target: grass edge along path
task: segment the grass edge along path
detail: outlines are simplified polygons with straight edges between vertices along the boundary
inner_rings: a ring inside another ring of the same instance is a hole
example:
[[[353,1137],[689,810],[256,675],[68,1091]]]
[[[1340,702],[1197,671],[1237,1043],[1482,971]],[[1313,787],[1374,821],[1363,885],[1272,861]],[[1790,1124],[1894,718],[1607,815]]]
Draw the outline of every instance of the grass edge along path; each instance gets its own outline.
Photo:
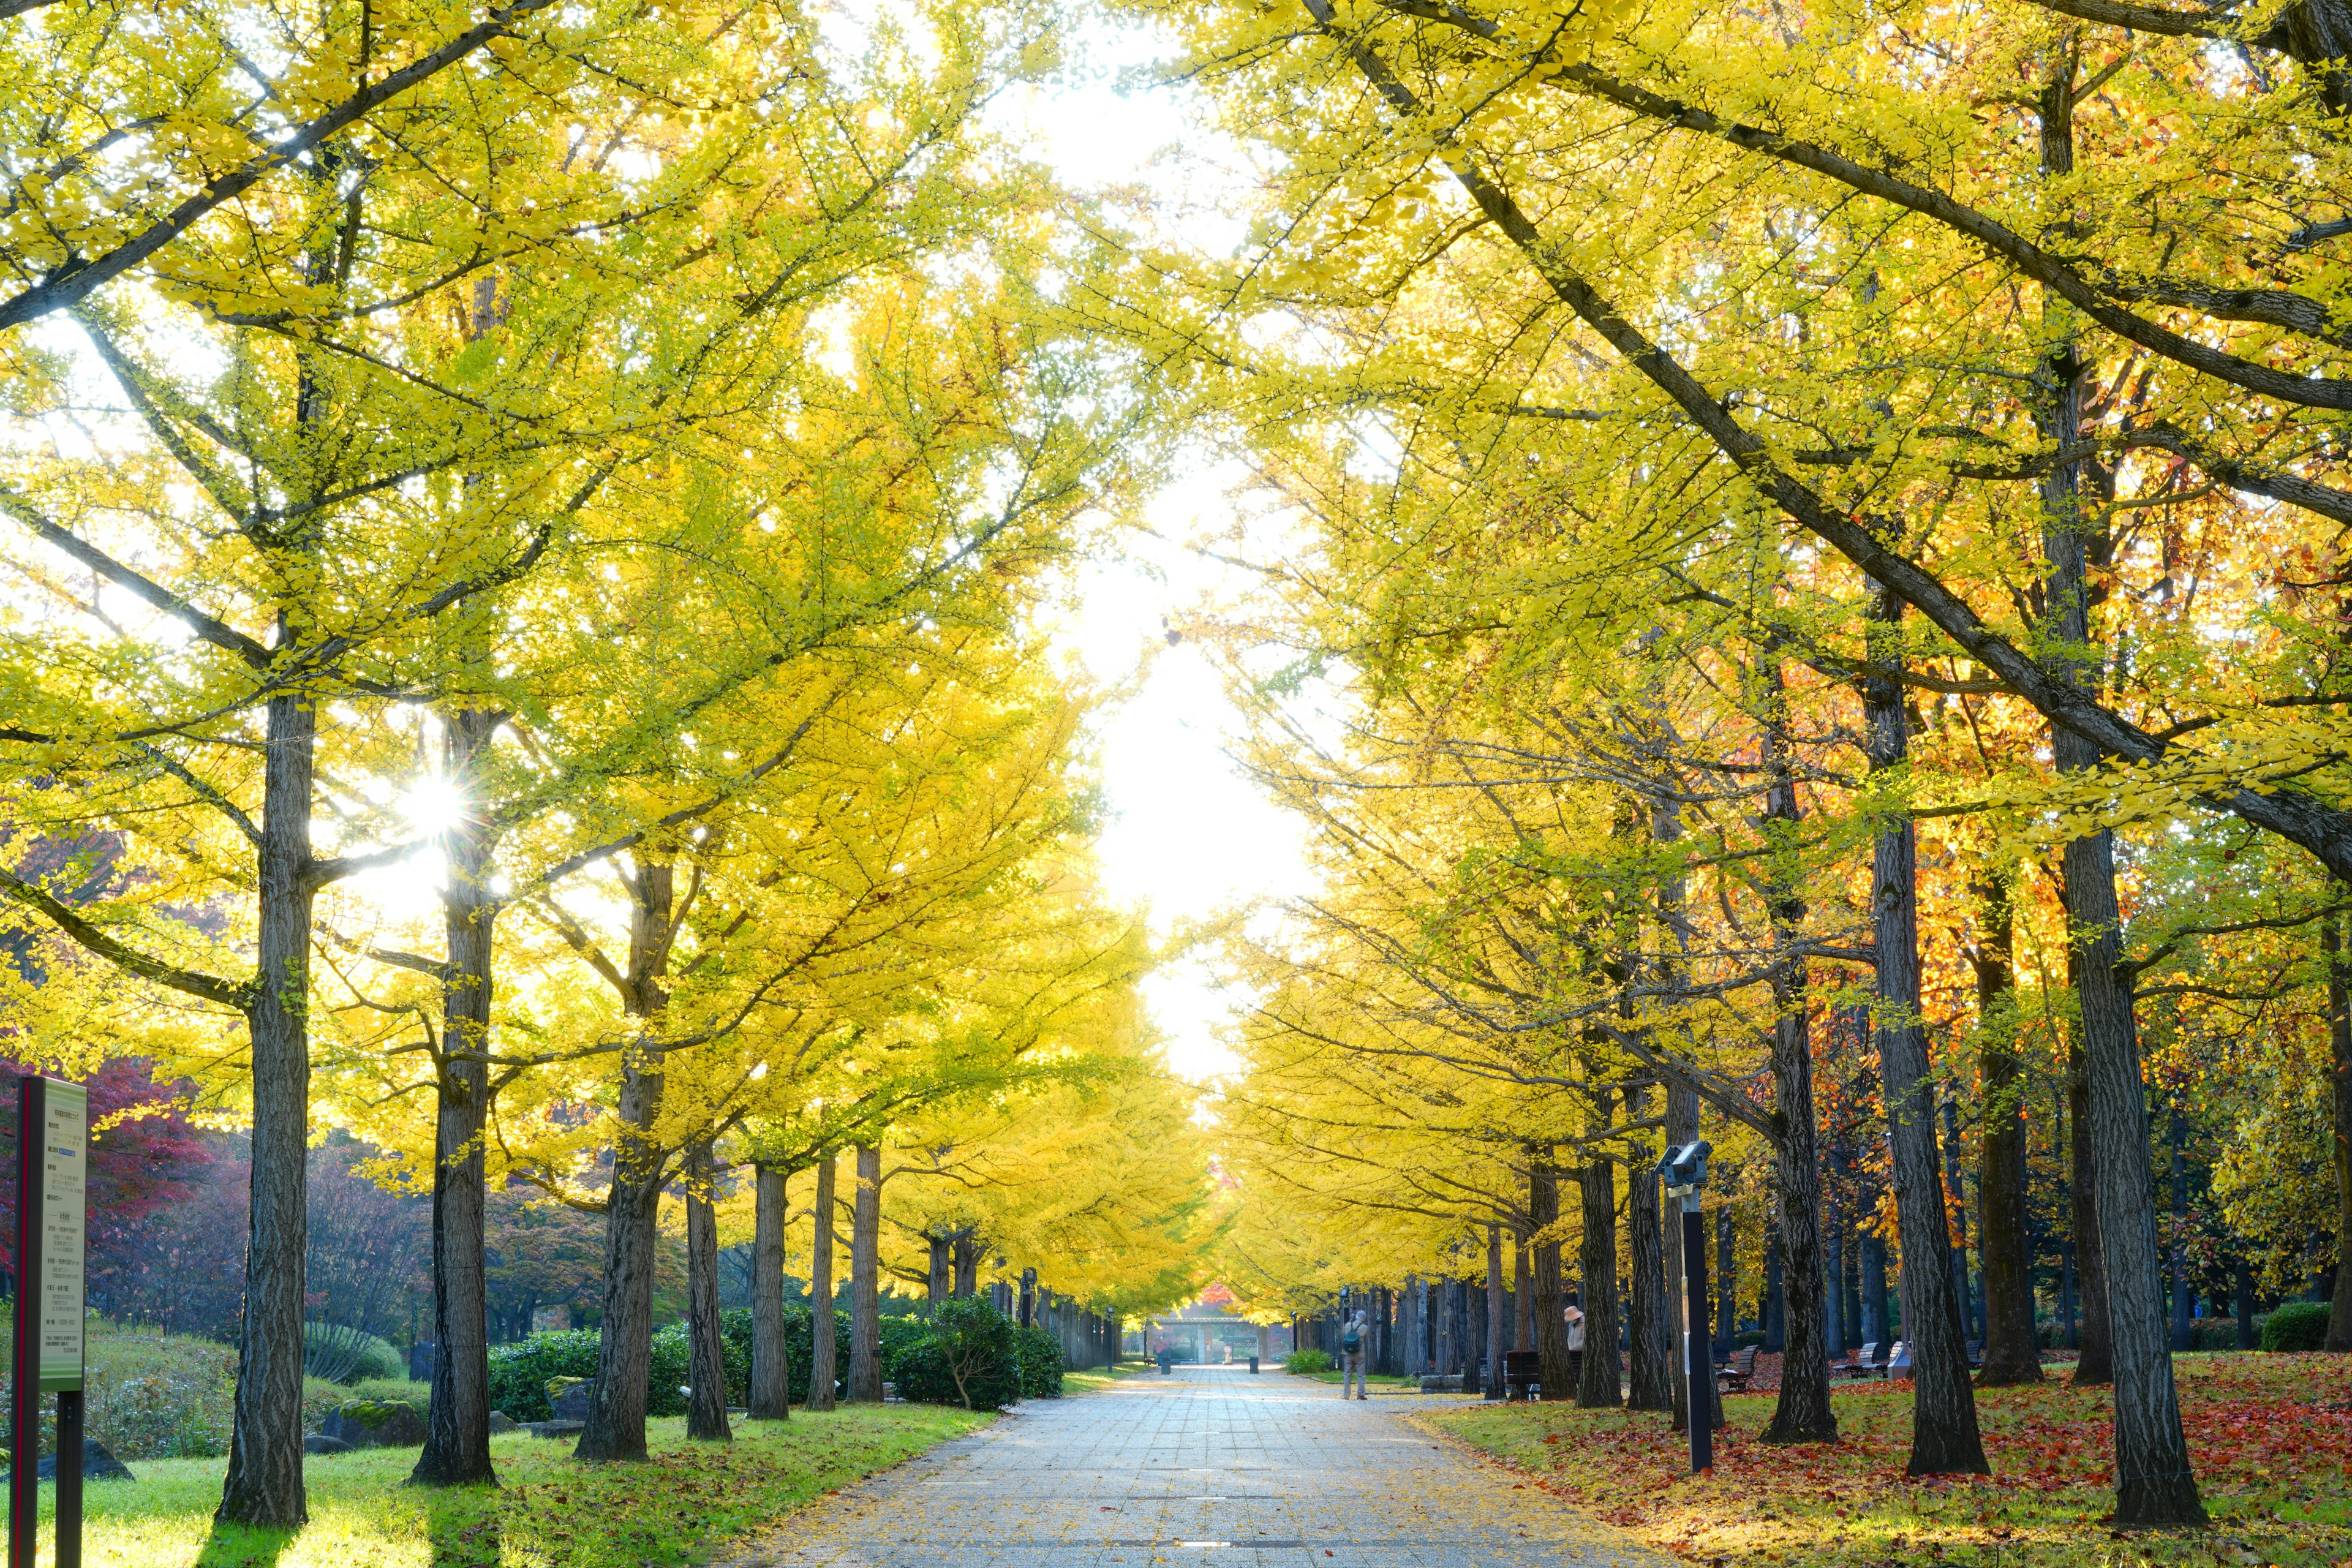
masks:
[[[1497,1479],[1500,1507],[1517,1488],[1541,1488],[1649,1546],[1713,1568],[1854,1568],[1936,1563],[1973,1568],[2117,1568],[2146,1563],[2315,1568],[2352,1563],[2352,1356],[2186,1354],[2177,1357],[2185,1426],[2215,1529],[2200,1534],[2121,1534],[2104,1522],[2113,1509],[2108,1394],[2053,1380],[2037,1387],[1977,1391],[1993,1477],[1905,1479],[1912,1401],[1908,1384],[1838,1385],[1834,1403],[1843,1436],[1837,1446],[1768,1447],[1755,1440],[1770,1415],[1773,1394],[1730,1395],[1712,1475],[1690,1477],[1685,1439],[1662,1414],[1580,1409],[1570,1405],[1461,1405],[1412,1414],[1420,1428],[1463,1446],[1511,1475]]]
[[[515,1434],[491,1439],[501,1488],[417,1489],[403,1485],[417,1457],[415,1448],[365,1450],[307,1461],[310,1524],[294,1532],[215,1525],[224,1458],[133,1461],[136,1481],[87,1485],[83,1554],[85,1568],[671,1568],[707,1562],[818,1498],[985,1426],[991,1418],[944,1406],[846,1405],[828,1415],[795,1410],[788,1422],[737,1422],[733,1444],[688,1443],[682,1416],[648,1422],[649,1459],[644,1464],[586,1465],[571,1459],[571,1442]],[[54,1491],[43,1488],[44,1552]]]

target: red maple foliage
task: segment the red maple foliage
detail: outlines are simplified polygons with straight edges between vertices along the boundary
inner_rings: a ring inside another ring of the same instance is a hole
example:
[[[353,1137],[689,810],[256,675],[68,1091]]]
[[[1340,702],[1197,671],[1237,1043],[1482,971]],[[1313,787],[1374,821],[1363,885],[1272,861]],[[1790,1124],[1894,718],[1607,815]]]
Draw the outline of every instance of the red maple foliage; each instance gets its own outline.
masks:
[[[186,1200],[194,1185],[206,1178],[215,1157],[208,1141],[186,1121],[184,1100],[172,1085],[156,1083],[149,1063],[137,1058],[108,1061],[86,1080],[92,1127],[88,1170],[88,1246],[94,1273],[109,1253],[120,1250],[142,1222],[166,1205]],[[15,1182],[18,1101],[16,1080],[40,1067],[0,1055],[0,1150],[5,1150],[5,1176],[0,1176],[0,1268],[13,1283],[16,1226]]]

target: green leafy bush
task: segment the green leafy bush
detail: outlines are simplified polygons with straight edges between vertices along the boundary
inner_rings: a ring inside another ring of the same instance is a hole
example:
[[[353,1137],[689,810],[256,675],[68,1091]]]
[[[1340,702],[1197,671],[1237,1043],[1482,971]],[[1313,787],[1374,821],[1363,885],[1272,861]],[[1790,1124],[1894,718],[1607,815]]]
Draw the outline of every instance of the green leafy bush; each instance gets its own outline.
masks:
[[[1014,1330],[1014,1349],[1023,1398],[1058,1398],[1061,1394],[1065,1360],[1060,1344],[1052,1334],[1044,1330],[1034,1328]]]
[[[898,1331],[884,1363],[900,1398],[919,1403],[959,1405],[980,1411],[993,1411],[1017,1401],[1024,1394],[1021,1361],[1015,1348],[1018,1331],[983,1298],[950,1299],[940,1304],[932,1321],[900,1320],[917,1331]]]
[[[92,1319],[86,1342],[85,1433],[124,1459],[216,1457],[227,1451],[233,1410],[237,1355],[234,1349],[208,1340],[159,1332]],[[351,1397],[350,1390],[320,1378],[305,1378],[302,1405],[306,1431]],[[44,1415],[44,1443],[54,1443],[54,1416]]]
[[[490,1348],[490,1404],[517,1421],[540,1421],[552,1416],[544,1391],[550,1377],[565,1376],[594,1379],[600,1338],[596,1330],[548,1331],[514,1343]],[[678,1391],[688,1384],[691,1357],[687,1324],[677,1321],[656,1330],[652,1336],[647,1414],[670,1416],[685,1413],[688,1400]],[[730,1405],[740,1405],[748,1395],[751,1355],[752,1313],[739,1308],[721,1314],[722,1355]],[[782,1318],[790,1368],[790,1396],[795,1406],[807,1402],[813,1346],[813,1313],[805,1303],[787,1303]],[[893,1349],[922,1337],[928,1329],[919,1318],[883,1318],[880,1328],[887,1378]],[[845,1376],[851,1349],[848,1314],[834,1312],[836,1378]]]
[[[2265,1319],[2260,1331],[2260,1350],[2270,1352],[2315,1352],[2323,1349],[2330,1308],[2326,1302],[2294,1302],[2281,1305]]]
[[[1293,1352],[1284,1359],[1286,1372],[1308,1374],[1318,1373],[1330,1370],[1334,1364],[1331,1358],[1327,1352],[1313,1348]]]
[[[550,1379],[562,1375],[593,1380],[596,1373],[599,1342],[597,1330],[538,1332],[519,1342],[490,1347],[490,1405],[518,1421],[541,1421],[552,1418],[544,1386]],[[647,1412],[654,1415],[671,1415],[684,1413],[687,1401],[677,1391],[687,1378],[687,1347],[682,1324],[657,1330],[652,1337]]]
[[[319,1377],[347,1385],[368,1380],[405,1379],[406,1361],[387,1341],[347,1326],[305,1321],[304,1328],[305,1376]]]

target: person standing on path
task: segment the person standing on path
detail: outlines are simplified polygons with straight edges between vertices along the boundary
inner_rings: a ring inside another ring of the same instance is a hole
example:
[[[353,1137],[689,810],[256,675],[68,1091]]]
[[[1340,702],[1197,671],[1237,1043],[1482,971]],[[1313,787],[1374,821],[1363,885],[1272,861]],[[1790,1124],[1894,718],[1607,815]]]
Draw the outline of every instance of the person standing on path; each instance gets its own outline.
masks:
[[[1355,1398],[1368,1398],[1364,1372],[1368,1335],[1365,1312],[1359,1309],[1344,1326],[1339,1345],[1343,1368],[1342,1398],[1347,1399],[1352,1384]]]

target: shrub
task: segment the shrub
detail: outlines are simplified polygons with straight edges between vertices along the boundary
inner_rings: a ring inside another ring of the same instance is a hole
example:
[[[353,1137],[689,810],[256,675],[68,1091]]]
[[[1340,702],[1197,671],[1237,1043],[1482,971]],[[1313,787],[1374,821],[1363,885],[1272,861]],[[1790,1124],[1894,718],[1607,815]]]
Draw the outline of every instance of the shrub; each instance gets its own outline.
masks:
[[[369,1379],[351,1385],[346,1399],[379,1404],[402,1403],[411,1405],[422,1415],[429,1412],[431,1387],[429,1383],[413,1382],[403,1377]]]
[[[1034,1328],[1014,1330],[1014,1348],[1023,1398],[1058,1398],[1061,1394],[1065,1361],[1061,1346],[1053,1335],[1043,1329]]]
[[[1746,1331],[1734,1335],[1734,1348],[1752,1348],[1762,1349],[1767,1342],[1767,1335],[1759,1331]]]
[[[1334,1363],[1327,1352],[1315,1349],[1307,1349],[1294,1352],[1285,1357],[1284,1365],[1286,1372],[1307,1374],[1318,1373],[1330,1370]]]
[[[2192,1348],[2201,1352],[2227,1352],[2237,1350],[2237,1332],[2235,1318],[2209,1318],[2197,1321],[2193,1325]]]
[[[2282,1305],[2272,1312],[2262,1325],[2259,1342],[2261,1351],[2280,1352],[2314,1352],[2323,1349],[2330,1310],[2328,1302],[2294,1302]]]
[[[526,1340],[489,1349],[491,1405],[517,1421],[540,1421],[551,1417],[544,1385],[553,1376],[594,1379],[600,1334],[594,1329],[538,1332]],[[647,1410],[650,1415],[684,1415],[688,1400],[678,1391],[689,1383],[691,1357],[687,1324],[677,1321],[656,1330],[652,1336]],[[740,1405],[748,1396],[753,1318],[750,1309],[736,1309],[721,1314],[722,1357],[730,1405]],[[813,1314],[806,1303],[787,1303],[782,1317],[790,1369],[790,1398],[796,1406],[808,1399],[813,1344]],[[886,1318],[880,1321],[886,1378],[894,1347],[921,1337],[927,1326],[919,1319]],[[848,1314],[834,1312],[836,1377],[845,1377],[850,1350]]]
[[[406,1360],[385,1340],[348,1326],[306,1321],[304,1325],[304,1358],[306,1376],[323,1378],[344,1385],[373,1379],[405,1379]]]
[[[1023,1366],[1015,1347],[1018,1331],[985,1300],[971,1296],[940,1302],[931,1321],[898,1319],[917,1331],[910,1336],[902,1329],[895,1337],[899,1341],[885,1363],[900,1398],[915,1402],[955,1405],[988,1412],[1016,1402],[1024,1394]]]

